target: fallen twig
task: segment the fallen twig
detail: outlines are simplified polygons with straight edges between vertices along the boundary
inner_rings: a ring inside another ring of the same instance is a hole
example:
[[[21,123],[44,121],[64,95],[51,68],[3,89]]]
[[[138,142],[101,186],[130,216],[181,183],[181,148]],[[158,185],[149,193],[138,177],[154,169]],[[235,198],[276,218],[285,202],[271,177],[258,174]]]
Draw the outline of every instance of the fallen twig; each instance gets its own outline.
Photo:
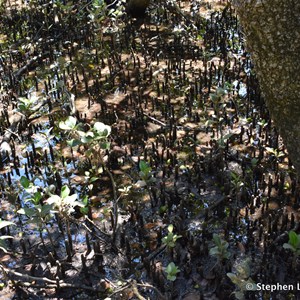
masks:
[[[88,290],[96,292],[103,292],[103,289],[99,289],[89,286],[81,284],[80,285],[76,284],[67,283],[62,280],[58,280],[58,281],[50,279],[46,277],[38,277],[20,273],[6,268],[1,265],[0,264],[0,268],[3,273],[7,276],[8,275],[13,275],[25,281],[21,282],[18,282],[18,284],[24,286],[28,287],[31,286],[37,288],[37,287],[50,288],[66,288],[81,289]],[[30,282],[36,282],[34,281],[44,283],[43,285],[39,284],[34,284]]]

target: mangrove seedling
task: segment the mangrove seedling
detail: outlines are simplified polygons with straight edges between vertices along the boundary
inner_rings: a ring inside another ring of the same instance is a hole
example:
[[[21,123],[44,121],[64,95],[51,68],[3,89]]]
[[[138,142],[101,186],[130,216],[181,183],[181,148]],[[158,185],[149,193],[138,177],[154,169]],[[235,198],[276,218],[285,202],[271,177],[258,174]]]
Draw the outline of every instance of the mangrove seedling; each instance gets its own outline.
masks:
[[[116,185],[113,175],[107,167],[104,161],[103,156],[103,150],[109,150],[110,146],[108,139],[111,132],[111,127],[101,122],[96,122],[90,127],[87,132],[80,129],[84,126],[81,123],[77,124],[77,119],[71,116],[66,119],[66,120],[59,123],[59,128],[65,130],[69,133],[69,138],[71,139],[68,143],[69,147],[74,147],[80,145],[85,145],[88,149],[85,153],[88,158],[90,158],[91,162],[93,166],[97,166],[96,169],[102,168],[105,173],[109,176],[111,183],[112,187],[113,199],[113,209],[112,220],[113,238],[114,240],[116,231],[118,224],[118,202],[120,197],[118,197]]]
[[[180,271],[178,267],[173,263],[175,262],[170,262],[172,263],[169,263],[167,267],[166,266],[165,271],[167,275],[167,279],[171,281],[175,281],[177,277],[177,273],[181,272]]]
[[[233,292],[237,300],[244,300],[245,298],[245,293],[248,291],[254,291],[258,288],[257,287],[254,281],[250,278],[251,273],[250,268],[250,259],[246,259],[235,264],[235,273],[231,272],[227,273],[227,275],[235,286],[235,291]]]
[[[24,200],[24,206],[17,211],[19,214],[24,215],[28,217],[27,223],[35,224],[37,226],[42,243],[45,245],[42,233],[44,229],[47,232],[49,239],[55,253],[53,240],[48,228],[47,225],[53,216],[53,206],[50,204],[43,204],[42,201],[43,196],[43,192],[39,191],[39,187],[36,186],[24,176],[20,177],[20,182],[25,191]]]
[[[300,252],[300,234],[298,234],[294,231],[292,229],[289,233],[289,239],[288,243],[284,243],[283,246],[284,249],[288,249],[293,252],[293,253],[295,256],[299,256]]]
[[[18,111],[23,114],[27,116],[31,115],[34,111],[35,112],[34,106],[39,102],[37,101],[41,101],[40,97],[36,96],[34,93],[28,97],[19,97],[18,100],[19,100],[18,107]]]
[[[68,186],[64,185],[61,190],[60,196],[56,195],[52,195],[44,202],[50,205],[53,205],[54,211],[55,212],[57,213],[59,218],[65,222],[67,234],[68,244],[66,244],[66,248],[68,256],[68,259],[71,260],[71,252],[73,248],[72,244],[72,240],[70,226],[70,220],[71,214],[75,212],[75,207],[83,208],[85,205],[84,203],[77,201],[78,196],[79,195],[75,194],[70,195],[70,190]]]
[[[152,169],[147,162],[146,162],[142,160],[139,163],[139,168],[140,170],[139,175],[141,179],[144,183],[144,185],[150,184],[151,183],[155,181],[155,178],[154,178],[152,173]]]
[[[229,245],[227,241],[222,240],[218,234],[213,234],[213,241],[216,246],[212,248],[209,250],[209,254],[216,257],[221,261],[225,259],[229,259],[230,257],[230,253],[228,250]]]
[[[285,156],[284,152],[278,149],[276,149],[269,147],[265,147],[266,151],[278,162],[279,162],[281,158]]]
[[[178,235],[177,235],[173,233],[174,226],[171,224],[170,224],[167,229],[168,229],[168,234],[162,240],[163,243],[169,248],[174,248],[175,246],[176,241],[182,236]]]
[[[85,205],[81,202],[77,201],[78,196],[79,195],[75,194],[70,195],[70,191],[69,187],[65,185],[65,186],[62,187],[61,191],[60,196],[56,195],[52,195],[44,202],[46,203],[53,206],[57,213],[63,218],[68,218],[74,211],[75,213],[75,208],[76,206],[80,207],[84,207]]]

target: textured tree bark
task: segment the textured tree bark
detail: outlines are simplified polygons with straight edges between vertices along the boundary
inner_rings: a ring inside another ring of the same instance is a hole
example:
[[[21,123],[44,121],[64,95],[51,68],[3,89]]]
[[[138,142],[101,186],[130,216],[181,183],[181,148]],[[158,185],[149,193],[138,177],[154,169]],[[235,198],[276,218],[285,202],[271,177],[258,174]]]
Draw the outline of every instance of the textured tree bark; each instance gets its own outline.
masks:
[[[281,135],[288,150],[289,154],[299,176],[300,174],[300,0],[232,0],[234,6],[239,16],[245,35],[247,48],[250,52],[255,66],[255,70],[259,80],[262,92],[264,96],[272,118]]]

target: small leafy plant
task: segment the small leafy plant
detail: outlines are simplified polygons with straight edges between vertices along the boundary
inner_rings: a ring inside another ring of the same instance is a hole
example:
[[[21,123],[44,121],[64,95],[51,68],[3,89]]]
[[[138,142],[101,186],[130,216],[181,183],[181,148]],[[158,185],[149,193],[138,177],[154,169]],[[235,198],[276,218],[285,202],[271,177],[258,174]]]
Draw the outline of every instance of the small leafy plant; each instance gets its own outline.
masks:
[[[289,239],[288,243],[284,243],[283,246],[283,248],[291,250],[294,254],[294,255],[299,256],[300,254],[300,234],[298,234],[294,231],[292,229],[289,233]]]
[[[146,186],[146,185],[151,183],[155,181],[155,177],[154,179],[152,172],[152,169],[147,162],[146,162],[142,160],[139,163],[139,168],[140,170],[139,175],[141,179],[139,182],[141,186]]]
[[[72,239],[70,225],[71,218],[71,214],[75,212],[75,207],[84,208],[87,204],[77,201],[78,195],[76,194],[70,194],[71,191],[67,185],[64,185],[61,190],[60,195],[51,195],[47,200],[43,201],[49,205],[53,206],[54,211],[63,222],[64,220],[66,227],[66,233],[68,241],[68,244],[66,244],[67,253],[68,255],[68,259],[71,260],[72,250],[73,246],[72,245]],[[61,227],[62,234],[64,234],[63,228]],[[84,199],[87,201],[87,198]]]
[[[43,203],[42,200],[44,195],[34,183],[30,181],[24,176],[20,177],[20,182],[25,191],[24,198],[24,206],[17,211],[21,215],[25,215],[28,219],[27,223],[35,224],[39,231],[40,237],[44,245],[44,239],[42,234],[43,230],[46,230],[51,244],[54,250],[54,244],[51,235],[47,226],[47,223],[52,219],[53,215],[53,208],[52,204]]]
[[[231,183],[234,191],[237,193],[243,188],[245,184],[244,183],[240,175],[235,172],[232,172],[230,173],[231,177]]]
[[[163,238],[162,241],[166,246],[170,248],[174,248],[175,246],[176,241],[182,236],[178,235],[177,235],[173,233],[174,226],[171,224],[170,224],[167,229],[168,229],[168,235]]]
[[[265,147],[267,152],[272,155],[275,159],[277,161],[281,160],[279,159],[285,156],[284,152],[278,149],[276,149],[269,147]]]
[[[24,203],[29,205],[25,205],[20,209],[18,211],[19,214],[25,215],[29,218],[28,222],[37,225],[40,230],[42,230],[44,226],[50,220],[52,216],[51,211],[52,213],[52,205],[42,204],[43,193],[39,190],[37,186],[36,186],[24,176],[21,176],[20,182],[25,191],[25,198]]]
[[[178,267],[173,263],[175,262],[171,262],[171,264],[170,262],[166,268],[165,267],[165,271],[167,274],[167,279],[171,281],[175,281],[177,277],[177,273],[181,272],[180,271]]]
[[[18,107],[18,111],[24,114],[24,115],[28,115],[32,113],[34,110],[33,108],[37,103],[41,99],[34,94],[27,98],[25,97],[20,97],[18,98],[19,102]]]
[[[110,179],[112,185],[113,199],[112,227],[113,229],[113,240],[115,237],[115,235],[118,224],[118,202],[120,198],[118,195],[118,193],[113,175],[110,171],[105,162],[103,157],[104,153],[103,150],[109,150],[110,146],[108,138],[111,133],[111,127],[101,122],[95,122],[92,126],[91,124],[86,132],[83,124],[79,123],[77,125],[77,119],[71,116],[69,116],[65,121],[61,121],[58,127],[66,131],[69,138],[68,145],[72,148],[83,144],[86,150],[84,155],[89,158],[90,162],[93,166],[89,173],[87,177],[90,177],[89,187],[93,188],[92,182],[98,179],[98,175],[103,172],[107,173]],[[96,170],[96,174],[90,174],[93,169]],[[88,205],[86,200],[81,208]],[[74,206],[79,206],[77,202]],[[57,197],[56,196],[56,200],[59,201]]]
[[[62,187],[61,191],[60,196],[56,195],[52,195],[44,202],[50,205],[53,205],[54,209],[56,209],[60,216],[64,218],[66,218],[70,216],[75,210],[75,206],[81,207],[85,207],[84,203],[80,202],[76,200],[78,196],[79,195],[75,194],[70,195],[70,191],[69,187],[65,185],[65,186]]]
[[[213,234],[213,242],[217,245],[209,250],[209,254],[216,257],[221,261],[225,259],[229,259],[230,257],[230,253],[228,250],[229,245],[227,241],[222,240],[218,234]]]
[[[255,283],[251,278],[250,261],[249,259],[246,259],[236,264],[235,265],[235,273],[231,272],[227,273],[227,275],[235,286],[236,286],[236,288],[234,292],[236,299],[240,300],[244,300],[245,298],[245,293],[248,291],[254,291],[258,288],[257,287]]]
[[[96,150],[92,148],[98,146],[102,149],[109,149],[110,144],[106,141],[111,132],[111,127],[100,122],[95,122],[90,128],[87,132],[81,130],[82,124],[80,123],[77,124],[77,119],[71,116],[69,116],[66,120],[59,123],[59,128],[64,130],[70,133],[71,138],[68,142],[69,146],[73,147],[77,146],[81,144],[88,144],[92,146],[90,150],[89,149],[87,155],[94,150]]]

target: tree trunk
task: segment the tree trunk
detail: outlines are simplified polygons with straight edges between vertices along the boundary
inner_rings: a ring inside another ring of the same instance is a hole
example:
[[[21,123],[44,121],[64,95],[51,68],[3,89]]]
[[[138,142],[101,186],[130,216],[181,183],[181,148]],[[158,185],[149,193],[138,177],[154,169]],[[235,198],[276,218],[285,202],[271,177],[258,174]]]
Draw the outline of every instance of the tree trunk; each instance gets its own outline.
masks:
[[[290,158],[296,169],[299,176],[300,174],[300,0],[232,0],[238,14],[245,34],[247,47],[251,54],[262,91],[272,118],[281,135],[288,150]]]

